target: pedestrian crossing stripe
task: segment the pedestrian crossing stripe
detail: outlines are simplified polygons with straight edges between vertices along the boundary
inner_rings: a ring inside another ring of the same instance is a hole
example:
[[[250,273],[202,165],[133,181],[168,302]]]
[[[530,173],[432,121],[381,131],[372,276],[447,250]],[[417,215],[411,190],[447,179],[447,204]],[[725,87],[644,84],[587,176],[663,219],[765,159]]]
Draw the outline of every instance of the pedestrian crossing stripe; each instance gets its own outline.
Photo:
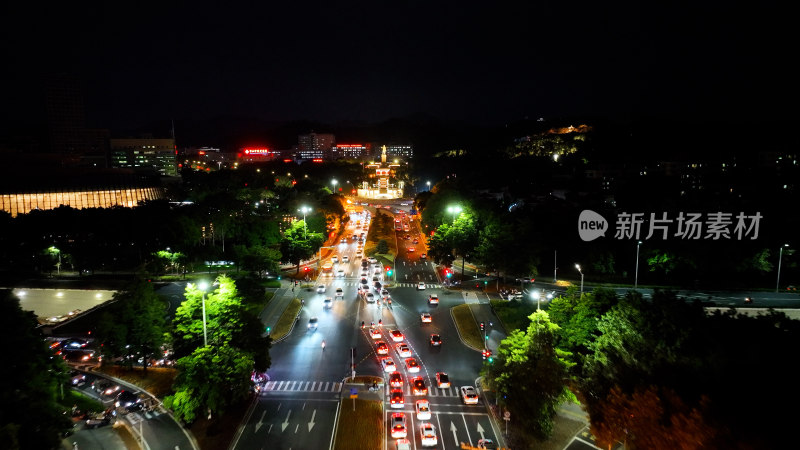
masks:
[[[447,388],[442,389],[434,387],[428,387],[428,394],[421,394],[422,396],[431,397],[459,397],[459,393],[457,388],[453,387]],[[404,390],[406,395],[411,396],[416,394],[412,394],[410,385],[406,384]]]
[[[268,391],[295,391],[318,392],[337,392],[341,390],[341,383],[337,382],[309,381],[301,381],[295,380],[293,381],[270,381],[266,383],[263,390]]]

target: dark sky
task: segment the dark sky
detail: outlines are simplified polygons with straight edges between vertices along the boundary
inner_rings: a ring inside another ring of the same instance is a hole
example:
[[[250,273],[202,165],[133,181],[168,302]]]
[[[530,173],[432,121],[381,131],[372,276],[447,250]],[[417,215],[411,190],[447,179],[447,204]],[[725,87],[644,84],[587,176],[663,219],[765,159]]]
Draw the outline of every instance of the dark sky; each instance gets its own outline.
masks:
[[[482,1],[271,2],[219,2],[213,5],[206,2],[105,2],[86,7],[83,2],[5,2],[0,13],[3,121],[17,121],[35,114],[42,76],[53,71],[73,72],[85,83],[90,125],[116,128],[164,120],[200,119],[224,115],[249,116],[268,120],[375,121],[420,112],[446,119],[461,119],[482,123],[501,123],[519,118],[593,115],[620,118],[665,115],[693,118],[769,118],[797,114],[796,26],[789,12],[769,2],[690,2],[651,7],[652,2]]]

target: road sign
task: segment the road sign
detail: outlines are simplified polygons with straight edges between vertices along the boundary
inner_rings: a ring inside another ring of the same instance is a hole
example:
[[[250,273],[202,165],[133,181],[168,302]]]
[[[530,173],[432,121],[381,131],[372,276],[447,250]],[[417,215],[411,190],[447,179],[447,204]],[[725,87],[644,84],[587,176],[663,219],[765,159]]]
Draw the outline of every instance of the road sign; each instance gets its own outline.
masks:
[[[351,388],[350,391],[350,398],[354,399],[358,397],[358,393],[357,388]]]
[[[504,414],[504,420],[510,420],[510,415],[511,415],[509,411],[505,411]]]

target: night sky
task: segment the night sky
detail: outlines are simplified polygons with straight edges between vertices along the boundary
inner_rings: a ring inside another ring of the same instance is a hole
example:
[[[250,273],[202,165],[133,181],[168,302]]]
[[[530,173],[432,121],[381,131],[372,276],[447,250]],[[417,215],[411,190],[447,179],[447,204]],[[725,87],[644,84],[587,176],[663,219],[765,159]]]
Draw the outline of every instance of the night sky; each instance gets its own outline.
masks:
[[[375,1],[367,2],[256,2],[182,3],[108,2],[89,7],[80,2],[5,2],[1,14],[3,124],[28,123],[41,109],[39,98],[43,76],[53,71],[73,73],[84,83],[90,126],[116,128],[139,126],[157,120],[189,120],[235,115],[274,121],[304,119],[331,122],[353,121],[372,122],[416,113],[486,124],[499,124],[524,117],[595,116],[626,119],[652,116],[709,119],[765,120],[798,116],[796,25],[791,13],[768,2],[688,2],[659,8],[647,2],[547,2]]]

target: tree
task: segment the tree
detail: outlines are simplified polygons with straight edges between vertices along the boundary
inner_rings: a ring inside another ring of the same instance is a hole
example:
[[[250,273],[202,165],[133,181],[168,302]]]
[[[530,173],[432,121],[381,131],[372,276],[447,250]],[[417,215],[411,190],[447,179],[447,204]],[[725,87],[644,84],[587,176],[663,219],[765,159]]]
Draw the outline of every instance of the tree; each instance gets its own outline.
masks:
[[[499,346],[494,362],[484,366],[484,374],[490,387],[496,391],[498,402],[504,405],[517,417],[521,428],[530,429],[539,439],[547,439],[552,432],[554,418],[558,408],[564,401],[575,398],[567,387],[570,363],[566,361],[570,354],[559,350],[555,346],[555,338],[559,327],[550,321],[546,311],[536,311],[530,317],[531,323],[526,332],[515,330]]]
[[[0,377],[3,381],[0,387],[0,439],[6,449],[55,449],[60,445],[62,434],[71,428],[72,424],[68,417],[63,413],[66,408],[58,404],[58,396],[64,387],[59,385],[67,381],[65,365],[61,359],[53,356],[37,328],[38,323],[32,312],[22,310],[18,301],[9,290],[0,290],[0,324],[5,334],[4,339],[7,346],[4,351],[5,361],[0,367]]]
[[[446,224],[442,224],[428,240],[428,255],[435,263],[450,267],[454,259],[452,252],[452,246],[447,236],[448,236],[449,226]]]
[[[380,241],[379,239],[376,249],[377,253],[383,254],[387,254],[389,251],[389,247],[387,242],[385,239],[381,239]]]
[[[166,304],[155,292],[151,283],[140,279],[134,282],[126,289],[115,294],[113,298],[114,302],[107,312],[103,313],[97,327],[96,334],[108,356],[117,357],[123,356],[127,365],[132,366],[134,361],[140,357],[146,362],[154,355],[158,353],[165,342],[166,322],[165,324]],[[144,364],[145,372],[148,364]]]
[[[165,398],[164,403],[166,407],[171,409],[178,419],[191,423],[201,414],[208,413],[209,418],[214,414],[220,414],[229,406],[247,395],[252,385],[250,378],[253,365],[253,357],[231,346],[209,346],[196,348],[190,355],[180,358],[176,363],[179,373],[174,386],[175,394]]]
[[[300,267],[300,262],[304,259],[311,258],[323,243],[325,239],[323,234],[313,232],[305,228],[303,221],[294,221],[290,228],[285,231],[281,243],[281,248],[280,252],[285,260],[296,264],[298,274]]]
[[[240,246],[236,246],[236,252],[239,256],[241,266],[245,269],[253,272],[261,276],[267,273],[278,273],[279,269],[279,263],[282,255],[279,250],[263,246],[258,245],[249,247]]]

